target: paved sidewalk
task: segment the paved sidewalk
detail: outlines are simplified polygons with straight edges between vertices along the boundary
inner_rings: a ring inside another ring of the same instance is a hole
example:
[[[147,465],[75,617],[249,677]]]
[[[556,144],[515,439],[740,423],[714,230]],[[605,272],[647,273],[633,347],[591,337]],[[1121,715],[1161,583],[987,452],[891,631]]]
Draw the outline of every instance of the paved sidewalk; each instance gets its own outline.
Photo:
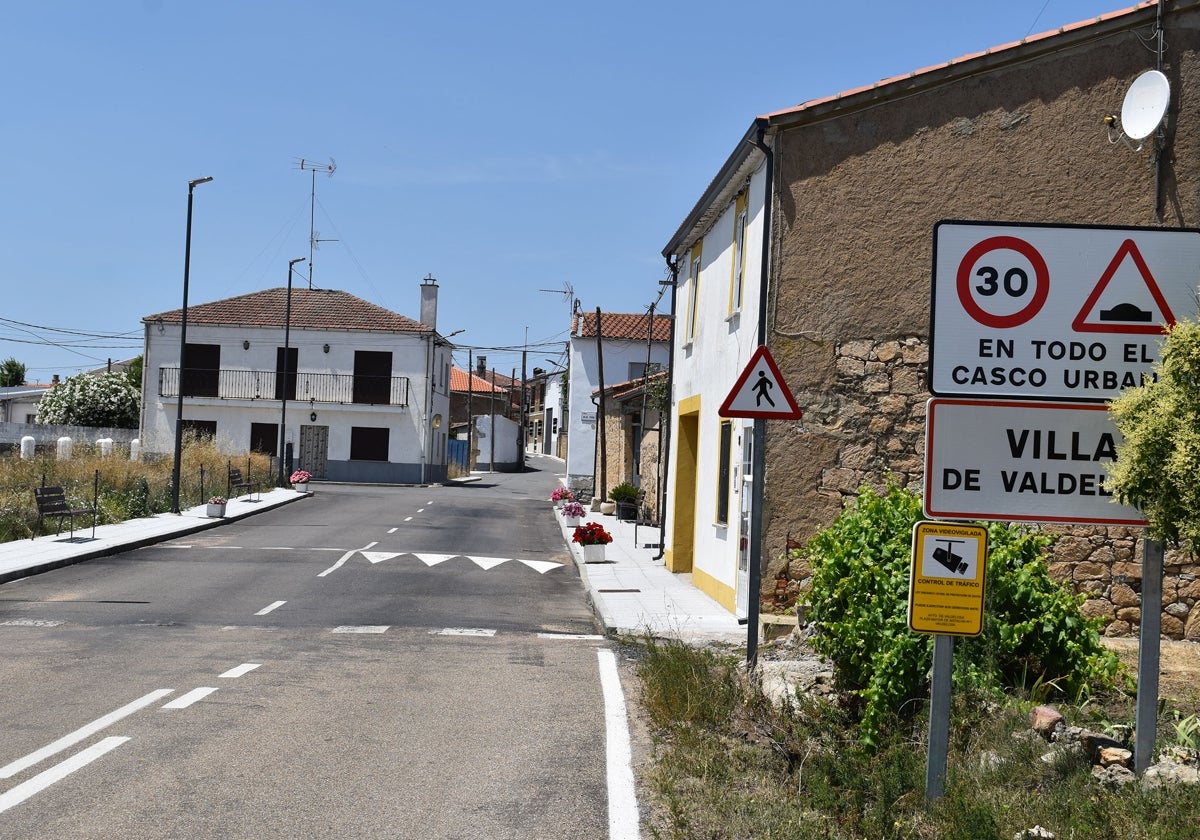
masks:
[[[51,569],[122,552],[211,528],[304,498],[307,494],[284,488],[277,488],[260,494],[246,495],[229,501],[224,519],[207,518],[205,505],[185,509],[179,514],[165,513],[115,524],[97,526],[94,531],[83,517],[77,517],[73,540],[65,522],[62,534],[0,543],[0,583]]]
[[[574,530],[564,525],[561,511],[556,509],[554,513],[586,587],[596,616],[605,631],[633,634],[648,632],[655,636],[675,638],[689,642],[713,641],[744,645],[747,641],[747,628],[722,606],[690,583],[690,575],[676,574],[667,570],[662,560],[653,559],[659,553],[660,531],[657,527],[641,526],[596,512],[587,513],[582,522],[599,522],[614,538],[607,546],[605,563],[584,563],[581,546],[570,541]]]

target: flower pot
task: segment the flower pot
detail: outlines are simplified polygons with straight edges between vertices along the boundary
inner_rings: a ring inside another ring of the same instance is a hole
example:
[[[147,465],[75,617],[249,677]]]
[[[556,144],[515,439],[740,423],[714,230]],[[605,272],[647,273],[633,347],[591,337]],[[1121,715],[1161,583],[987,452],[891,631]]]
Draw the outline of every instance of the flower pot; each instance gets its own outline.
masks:
[[[226,511],[226,504],[213,504],[209,503],[206,507],[206,515],[211,518],[224,518]]]
[[[304,493],[308,493],[308,482],[304,482],[300,483],[293,483],[293,489],[298,492]]]
[[[564,525],[571,528],[578,527],[581,523],[581,517],[576,516],[572,517],[564,515],[563,520]]]
[[[606,544],[586,544],[581,546],[584,560],[585,563],[601,563],[605,562],[605,554]]]
[[[616,503],[609,501],[602,501],[600,504],[600,513],[604,515],[612,515],[616,510]]]

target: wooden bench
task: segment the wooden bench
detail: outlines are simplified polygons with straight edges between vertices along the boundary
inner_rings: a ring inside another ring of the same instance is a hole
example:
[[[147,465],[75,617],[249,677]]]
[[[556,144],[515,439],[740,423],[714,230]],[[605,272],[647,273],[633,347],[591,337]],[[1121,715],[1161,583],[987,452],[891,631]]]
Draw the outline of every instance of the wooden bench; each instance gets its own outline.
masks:
[[[69,520],[70,534],[70,539],[74,540],[73,523],[76,516],[92,515],[92,521],[93,539],[96,522],[96,508],[90,507],[72,508],[68,502],[63,487],[59,486],[33,488],[38,511],[37,530],[39,534],[45,517],[58,517],[57,537],[60,533],[64,517]]]
[[[244,477],[239,468],[232,468],[231,465],[228,469],[228,495],[231,499],[235,495],[233,490],[248,490],[251,496],[256,492],[261,496],[261,484]]]

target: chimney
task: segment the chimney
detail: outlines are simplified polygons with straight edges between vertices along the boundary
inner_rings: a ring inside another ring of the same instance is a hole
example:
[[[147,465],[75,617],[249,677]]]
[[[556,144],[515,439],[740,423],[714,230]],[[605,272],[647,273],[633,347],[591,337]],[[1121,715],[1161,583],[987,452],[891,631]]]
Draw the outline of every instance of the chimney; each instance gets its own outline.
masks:
[[[438,287],[437,282],[430,273],[421,284],[420,313],[420,323],[436,330],[437,315]]]
[[[485,355],[481,355],[476,358],[476,375],[482,378],[486,378],[487,367],[486,366],[487,359]]]
[[[56,385],[60,383],[60,379],[59,374],[53,374],[52,377],[51,384]]]

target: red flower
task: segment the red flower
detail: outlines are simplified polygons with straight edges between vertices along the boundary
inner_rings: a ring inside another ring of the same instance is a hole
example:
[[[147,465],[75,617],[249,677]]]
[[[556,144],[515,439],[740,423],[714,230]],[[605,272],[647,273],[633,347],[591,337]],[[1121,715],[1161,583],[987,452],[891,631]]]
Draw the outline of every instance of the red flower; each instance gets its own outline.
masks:
[[[575,528],[572,541],[584,545],[603,545],[612,542],[612,536],[600,523],[589,522]]]

